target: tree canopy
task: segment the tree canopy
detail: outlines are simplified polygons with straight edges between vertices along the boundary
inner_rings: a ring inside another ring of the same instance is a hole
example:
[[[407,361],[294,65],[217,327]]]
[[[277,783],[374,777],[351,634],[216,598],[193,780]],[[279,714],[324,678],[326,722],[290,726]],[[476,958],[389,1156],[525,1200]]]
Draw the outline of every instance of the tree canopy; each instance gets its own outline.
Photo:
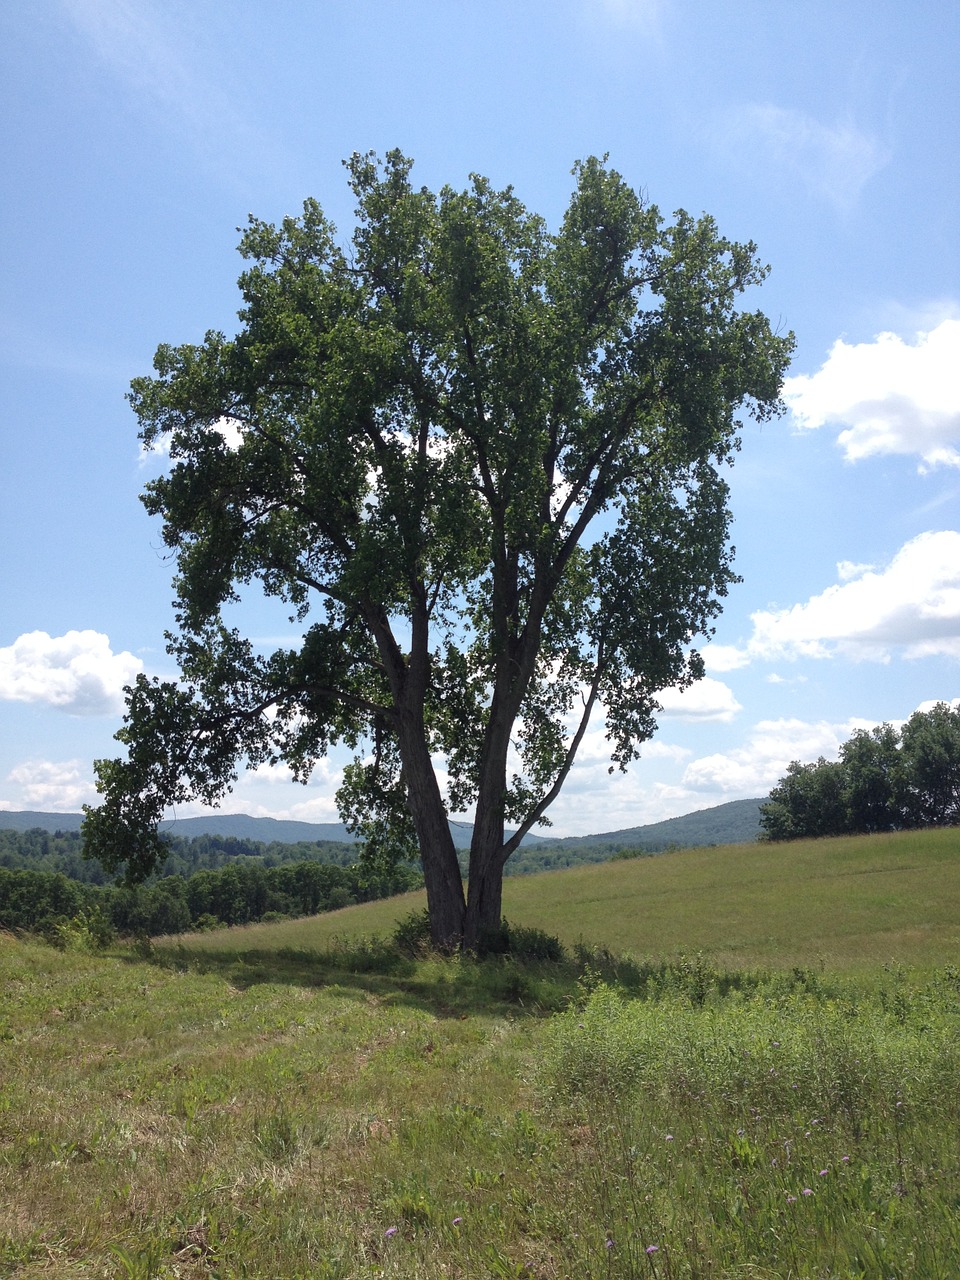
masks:
[[[841,746],[838,761],[819,760],[814,764],[791,763],[760,812],[761,838],[772,840],[890,831],[937,825],[954,825],[960,822],[960,709],[941,702],[927,711],[917,710],[899,730],[886,723],[869,730],[858,730]]]
[[[337,796],[343,816],[365,835],[370,853],[403,850],[422,860],[434,941],[472,947],[499,926],[503,865],[560,792],[594,710],[604,712],[613,766],[626,767],[654,731],[658,691],[699,679],[704,666],[691,641],[709,630],[734,575],[725,471],[739,446],[740,410],[761,421],[775,413],[793,341],[737,300],[766,277],[753,246],[723,239],[712,219],[679,212],[669,224],[601,159],[578,163],[570,205],[555,234],[513,194],[474,174],[467,190],[416,188],[408,158],[393,152],[347,161],[357,223],[345,248],[315,200],[276,227],[251,217],[242,237],[241,326],[235,338],[209,331],[201,345],[160,346],[153,377],[137,378],[130,397],[146,448],[168,447],[171,466],[142,496],[176,561],[176,628],[167,638],[180,680],[137,679],[119,737],[127,757],[96,762],[102,804],[86,814],[86,842],[101,860],[137,875],[156,862],[156,822],[171,803],[220,800],[242,768],[284,761],[302,781],[335,743],[356,753]],[[264,653],[226,617],[252,584],[286,604],[304,631],[301,644]],[[475,812],[466,893],[447,823],[447,812]]]

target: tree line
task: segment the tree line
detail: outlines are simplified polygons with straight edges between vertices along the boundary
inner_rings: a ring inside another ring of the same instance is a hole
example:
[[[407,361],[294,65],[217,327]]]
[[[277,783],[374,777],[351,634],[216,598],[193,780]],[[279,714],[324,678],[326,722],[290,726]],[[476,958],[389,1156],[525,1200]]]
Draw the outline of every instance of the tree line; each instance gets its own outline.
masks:
[[[330,863],[343,867],[357,863],[361,846],[346,842],[324,841],[287,843],[276,841],[267,843],[225,835],[213,834],[185,837],[164,832],[161,837],[167,854],[154,874],[188,876],[200,870],[216,870],[236,859],[251,860],[269,868],[304,861]],[[73,880],[98,885],[110,884],[116,878],[85,848],[81,831],[48,831],[41,828],[32,828],[25,831],[0,830],[0,867],[58,872]]]
[[[819,759],[810,765],[793,761],[760,810],[761,839],[774,841],[859,833],[872,833],[960,823],[960,709],[939,701],[930,711],[917,711],[898,729],[887,722],[870,730],[858,730],[841,746],[838,760]]]
[[[99,929],[127,936],[172,934],[196,929],[310,915],[419,888],[423,878],[411,867],[402,865],[377,873],[360,867],[308,861],[269,867],[253,860],[234,860],[217,869],[200,870],[189,876],[169,875],[138,886],[86,884],[59,872],[0,867],[0,929],[34,932],[54,937],[67,921],[96,921]]]

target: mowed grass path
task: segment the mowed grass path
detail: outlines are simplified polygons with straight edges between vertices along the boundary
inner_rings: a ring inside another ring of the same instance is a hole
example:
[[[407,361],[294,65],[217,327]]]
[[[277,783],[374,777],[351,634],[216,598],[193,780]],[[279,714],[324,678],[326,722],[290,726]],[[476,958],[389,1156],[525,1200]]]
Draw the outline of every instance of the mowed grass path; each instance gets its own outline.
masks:
[[[720,967],[819,965],[853,971],[891,962],[931,967],[960,962],[960,829],[777,844],[752,844],[696,849],[505,880],[504,913],[512,923],[545,929],[570,946],[579,941],[646,958],[702,953]],[[369,933],[389,933],[399,919],[426,904],[419,893],[309,919],[192,937],[189,945],[202,949],[280,947],[325,948],[335,939],[350,940]]]

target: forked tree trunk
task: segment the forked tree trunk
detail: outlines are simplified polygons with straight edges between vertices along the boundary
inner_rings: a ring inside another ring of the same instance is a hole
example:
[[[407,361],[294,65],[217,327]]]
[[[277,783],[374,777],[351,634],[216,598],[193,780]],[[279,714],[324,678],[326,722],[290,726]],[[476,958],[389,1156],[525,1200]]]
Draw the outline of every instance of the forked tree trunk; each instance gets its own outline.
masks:
[[[466,908],[462,877],[446,811],[426,744],[422,737],[418,743],[415,734],[400,740],[407,788],[407,798],[421,854],[433,946],[446,950],[455,950],[461,946],[464,933]]]
[[[468,951],[482,950],[485,944],[499,933],[502,923],[502,863],[499,856],[494,859],[484,859],[481,865],[471,871],[468,884],[468,893],[463,940],[463,950]]]
[[[504,823],[502,798],[505,787],[506,767],[506,749],[496,753],[502,758],[491,764],[492,750],[488,755],[478,798],[470,853],[464,939],[464,949],[472,951],[479,949],[499,932],[502,922],[502,894]]]

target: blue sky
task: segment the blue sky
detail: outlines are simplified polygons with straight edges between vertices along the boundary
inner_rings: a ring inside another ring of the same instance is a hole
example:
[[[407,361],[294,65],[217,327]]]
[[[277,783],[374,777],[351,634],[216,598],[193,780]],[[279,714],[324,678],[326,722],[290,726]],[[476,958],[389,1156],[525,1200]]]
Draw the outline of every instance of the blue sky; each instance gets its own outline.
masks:
[[[416,159],[415,178],[434,188],[481,172],[557,224],[569,197],[575,160],[600,153],[664,211],[710,212],[728,237],[754,240],[773,270],[757,301],[777,325],[798,335],[784,419],[747,429],[731,486],[740,585],[732,591],[706,657],[709,678],[682,697],[666,694],[659,732],[627,775],[608,775],[602,723],[593,728],[553,815],[557,835],[629,827],[769,790],[791,760],[831,756],[855,727],[902,720],[926,703],[960,697],[960,8],[952,1],[742,0],[326,0],[42,0],[0,10],[0,88],[3,164],[0,419],[0,808],[74,811],[94,799],[92,758],[115,754],[124,685],[138,671],[171,676],[162,633],[171,622],[171,568],[137,494],[162,461],[142,456],[125,393],[131,377],[148,372],[158,343],[199,341],[207,328],[235,329],[238,228],[250,213],[276,221],[314,195],[346,236],[352,212],[341,161],[352,152],[398,147]],[[229,811],[330,821],[340,759],[321,762],[306,788],[278,769],[244,777],[222,806]],[[252,632],[268,636],[281,620],[268,609],[253,611]]]

